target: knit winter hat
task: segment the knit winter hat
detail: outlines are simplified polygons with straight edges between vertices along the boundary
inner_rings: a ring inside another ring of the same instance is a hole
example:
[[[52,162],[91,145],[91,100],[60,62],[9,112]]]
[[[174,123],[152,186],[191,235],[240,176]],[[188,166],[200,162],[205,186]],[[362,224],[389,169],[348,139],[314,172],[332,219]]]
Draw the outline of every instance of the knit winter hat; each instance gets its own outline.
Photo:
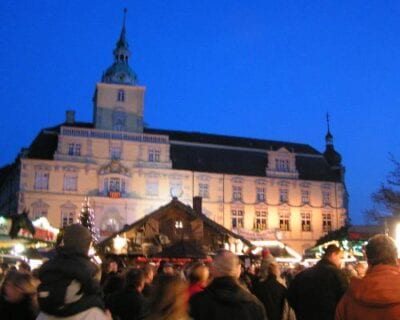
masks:
[[[64,247],[72,250],[79,253],[88,254],[89,249],[92,241],[92,237],[90,232],[87,228],[80,224],[74,224],[67,226],[64,230],[64,234],[63,239]]]

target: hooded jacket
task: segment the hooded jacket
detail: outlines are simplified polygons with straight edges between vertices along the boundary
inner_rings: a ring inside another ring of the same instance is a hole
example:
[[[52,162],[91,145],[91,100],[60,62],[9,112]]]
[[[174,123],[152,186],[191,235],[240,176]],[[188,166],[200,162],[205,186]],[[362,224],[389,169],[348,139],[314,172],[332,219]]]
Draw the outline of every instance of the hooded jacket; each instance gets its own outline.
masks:
[[[220,277],[214,279],[210,285],[203,291],[193,295],[190,300],[190,315],[195,320],[214,320],[218,319],[241,320],[263,320],[267,319],[264,307],[260,301],[253,295],[241,286],[238,283],[233,277]]]
[[[349,288],[339,303],[336,310],[336,320],[343,320],[347,319],[356,320],[365,320],[363,319],[373,320],[377,319],[382,320],[391,320],[400,319],[400,270],[398,266],[383,265],[381,264],[369,268],[365,277],[361,279],[356,278],[352,278]]]

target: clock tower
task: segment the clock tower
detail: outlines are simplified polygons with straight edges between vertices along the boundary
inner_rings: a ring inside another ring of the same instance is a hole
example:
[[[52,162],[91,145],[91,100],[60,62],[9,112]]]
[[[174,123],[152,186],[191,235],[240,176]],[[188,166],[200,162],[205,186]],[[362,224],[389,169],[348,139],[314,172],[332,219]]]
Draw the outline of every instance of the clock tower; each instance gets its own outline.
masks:
[[[115,48],[113,52],[114,58],[114,62],[103,74],[101,82],[97,83],[93,100],[94,104],[94,109],[93,120],[95,128],[106,130],[138,132],[143,132],[143,106],[145,87],[137,85],[137,77],[135,73],[129,66],[129,59],[131,55],[126,37],[126,14],[127,10],[125,9],[122,29]]]

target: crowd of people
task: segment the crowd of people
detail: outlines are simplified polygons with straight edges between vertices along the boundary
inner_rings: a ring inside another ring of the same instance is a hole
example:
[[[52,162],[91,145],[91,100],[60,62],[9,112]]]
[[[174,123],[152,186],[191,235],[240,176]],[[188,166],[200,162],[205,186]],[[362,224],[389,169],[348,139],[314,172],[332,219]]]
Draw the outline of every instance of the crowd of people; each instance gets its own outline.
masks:
[[[20,263],[17,267],[9,268],[5,263],[1,267],[0,318],[4,320],[36,319],[41,320],[65,319],[124,320],[212,320],[216,319],[293,320],[323,320],[400,319],[400,270],[398,264],[397,249],[393,240],[385,235],[377,235],[370,239],[366,247],[367,269],[365,264],[360,263],[342,268],[342,250],[335,245],[328,246],[321,260],[310,268],[299,268],[283,272],[273,257],[266,249],[256,269],[253,264],[245,268],[238,256],[227,250],[219,250],[209,263],[193,261],[182,266],[173,265],[167,262],[138,264],[125,267],[120,261],[112,259],[99,266],[92,262],[88,254],[92,239],[89,231],[80,224],[75,224],[65,228],[63,241],[54,257],[46,262],[37,270],[31,270],[26,263]]]

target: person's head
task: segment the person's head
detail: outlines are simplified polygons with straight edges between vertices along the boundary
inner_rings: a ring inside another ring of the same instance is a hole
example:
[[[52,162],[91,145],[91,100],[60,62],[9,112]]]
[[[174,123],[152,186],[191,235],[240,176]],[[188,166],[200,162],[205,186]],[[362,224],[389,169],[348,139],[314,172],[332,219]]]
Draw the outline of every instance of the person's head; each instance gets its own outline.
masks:
[[[150,300],[150,304],[149,308],[151,315],[146,319],[184,319],[187,317],[188,307],[188,290],[187,292],[188,285],[182,278],[176,275],[161,274],[155,279],[153,295]]]
[[[143,271],[139,269],[133,268],[131,268],[126,272],[125,277],[125,288],[134,290],[140,292],[144,289],[145,279]]]
[[[153,279],[154,279],[154,275],[155,271],[153,266],[149,264],[147,264],[143,267],[143,271],[145,279],[145,283],[148,284],[152,283]]]
[[[341,264],[343,257],[343,253],[341,249],[337,246],[333,244],[331,244],[325,249],[322,258],[327,260],[329,261],[339,268]]]
[[[64,229],[63,240],[63,247],[72,251],[87,255],[92,241],[92,236],[90,232],[87,228],[80,224],[73,224],[68,226]]]
[[[174,275],[175,273],[175,271],[174,266],[170,263],[165,263],[162,268],[162,272],[163,274]]]
[[[31,298],[35,295],[36,291],[36,285],[33,278],[30,274],[24,272],[12,271],[7,274],[2,285],[2,292],[4,296],[5,300],[11,303],[17,303],[28,297]]]
[[[201,262],[197,262],[189,269],[188,278],[188,279],[191,285],[192,284],[198,283],[204,286],[207,284],[209,277],[209,268]]]
[[[19,261],[17,265],[18,269],[18,271],[23,272],[31,273],[29,272],[31,272],[31,268],[29,264],[27,262],[23,261]]]
[[[374,266],[380,264],[390,265],[397,266],[397,258],[398,256],[396,244],[392,238],[383,234],[379,234],[372,237],[368,242],[366,246],[366,254],[368,263],[370,266]]]
[[[220,277],[224,277],[228,276],[237,279],[240,277],[241,265],[238,257],[233,253],[227,250],[219,250],[215,256],[211,264],[211,273],[215,278]]]
[[[273,262],[266,264],[261,264],[259,272],[260,279],[263,281],[270,277],[275,278],[279,278],[280,276],[280,268],[278,264],[279,263]]]
[[[118,263],[114,260],[110,260],[108,263],[107,268],[107,272],[110,273],[117,273],[118,271]]]

